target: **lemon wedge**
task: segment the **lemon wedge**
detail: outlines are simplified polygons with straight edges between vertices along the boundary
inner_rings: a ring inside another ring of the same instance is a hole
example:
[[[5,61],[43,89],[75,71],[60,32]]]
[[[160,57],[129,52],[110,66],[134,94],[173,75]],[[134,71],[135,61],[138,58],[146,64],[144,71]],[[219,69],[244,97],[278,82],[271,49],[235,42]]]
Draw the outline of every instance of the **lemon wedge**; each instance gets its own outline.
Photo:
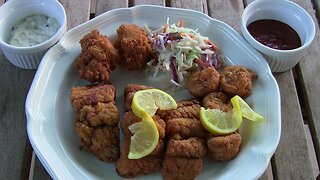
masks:
[[[157,127],[152,118],[149,114],[145,113],[144,113],[141,121],[133,124],[128,127],[131,132],[135,134],[130,139],[131,141],[128,156],[129,159],[139,159],[144,157],[151,153],[156,147],[158,143],[159,137],[159,133],[157,129]]]
[[[177,104],[173,97],[167,93],[161,90],[157,89],[149,89],[145,90],[137,91],[134,95],[132,102],[132,110],[134,114],[141,118],[143,112],[147,112],[150,116],[153,116],[156,112],[158,108],[162,110],[166,110],[173,109],[177,108]]]
[[[158,89],[150,89],[146,90],[137,91],[134,95],[132,102],[132,110],[134,114],[142,119],[140,122],[132,124],[128,129],[134,134],[131,137],[130,147],[128,155],[128,159],[139,159],[144,157],[151,153],[156,147],[158,143],[159,137],[159,133],[156,125],[152,117],[156,112],[158,108],[163,110],[176,109],[177,105],[176,101],[167,93]]]
[[[201,122],[206,129],[210,132],[215,135],[222,135],[229,134],[236,131],[241,125],[242,121],[242,118],[240,114],[234,109],[230,111],[226,112],[224,112],[218,109],[206,109],[202,107],[201,106],[200,113],[200,118]]]
[[[210,132],[215,135],[222,135],[229,134],[234,132],[241,126],[242,120],[243,117],[249,120],[254,121],[263,121],[264,119],[263,117],[251,109],[249,105],[240,97],[237,95],[231,99],[231,101],[233,108],[231,111],[225,112],[220,111],[222,110],[216,109],[206,109],[202,107],[201,106],[200,113],[200,119],[204,127]]]
[[[254,121],[263,121],[264,119],[261,115],[252,110],[251,108],[240,96],[236,95],[231,100],[231,102],[233,106],[237,111],[241,113],[241,116],[249,120]]]

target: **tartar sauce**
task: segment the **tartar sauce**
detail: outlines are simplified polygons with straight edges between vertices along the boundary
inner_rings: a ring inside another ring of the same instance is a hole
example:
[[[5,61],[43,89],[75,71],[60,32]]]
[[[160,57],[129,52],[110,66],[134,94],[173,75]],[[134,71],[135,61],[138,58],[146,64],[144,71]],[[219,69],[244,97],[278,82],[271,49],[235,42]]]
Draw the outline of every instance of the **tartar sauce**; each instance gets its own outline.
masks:
[[[41,43],[51,38],[57,31],[60,25],[59,24],[55,18],[48,17],[44,15],[40,14],[35,14],[28,17],[22,21],[20,22],[12,28],[10,43],[10,45],[12,45],[22,47],[33,46]]]

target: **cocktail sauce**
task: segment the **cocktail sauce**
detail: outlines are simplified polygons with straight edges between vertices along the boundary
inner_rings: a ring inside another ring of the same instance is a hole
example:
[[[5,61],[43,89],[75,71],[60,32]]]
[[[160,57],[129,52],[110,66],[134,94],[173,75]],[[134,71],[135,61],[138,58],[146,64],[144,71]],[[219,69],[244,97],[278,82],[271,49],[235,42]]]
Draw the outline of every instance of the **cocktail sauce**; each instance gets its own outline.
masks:
[[[247,27],[249,32],[256,40],[265,45],[271,48],[275,49],[284,50],[288,50],[297,48],[301,46],[301,41],[299,36],[295,30],[288,25],[282,22],[275,20],[270,20],[267,19],[263,20],[258,20],[253,22]]]

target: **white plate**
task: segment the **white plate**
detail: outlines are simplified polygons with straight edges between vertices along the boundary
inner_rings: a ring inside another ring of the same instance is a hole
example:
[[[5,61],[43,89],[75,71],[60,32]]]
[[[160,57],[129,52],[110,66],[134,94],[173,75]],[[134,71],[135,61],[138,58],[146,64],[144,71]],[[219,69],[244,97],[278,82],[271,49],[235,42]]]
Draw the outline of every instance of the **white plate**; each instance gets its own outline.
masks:
[[[279,142],[281,125],[280,112],[280,99],[278,86],[264,58],[228,25],[222,22],[195,11],[144,5],[131,8],[117,9],[108,12],[67,32],[56,46],[50,49],[44,57],[36,74],[28,95],[26,103],[26,112],[28,121],[27,128],[29,139],[37,155],[50,175],[55,179],[120,179],[115,170],[114,163],[110,164],[98,160],[90,154],[79,150],[79,140],[73,128],[73,112],[69,99],[70,91],[73,86],[89,84],[85,81],[80,79],[78,72],[73,68],[73,63],[80,52],[79,40],[87,33],[96,28],[103,34],[116,39],[116,30],[122,23],[133,23],[141,26],[145,23],[152,28],[157,28],[164,24],[169,16],[172,23],[183,20],[185,26],[191,28],[198,29],[201,34],[208,37],[216,43],[224,55],[230,58],[233,64],[238,64],[250,68],[258,74],[258,78],[255,82],[252,95],[246,100],[254,109],[265,117],[265,121],[261,123],[243,122],[242,129],[243,142],[240,153],[235,159],[228,162],[220,163],[205,158],[203,171],[196,179],[256,179],[264,172]],[[123,111],[123,86],[130,82],[143,83],[142,79],[138,77],[137,73],[125,73],[120,69],[112,74],[112,82],[117,86],[117,104],[120,110]],[[146,176],[140,176],[139,179],[161,179],[160,171]],[[178,94],[180,98],[187,95],[183,92]]]

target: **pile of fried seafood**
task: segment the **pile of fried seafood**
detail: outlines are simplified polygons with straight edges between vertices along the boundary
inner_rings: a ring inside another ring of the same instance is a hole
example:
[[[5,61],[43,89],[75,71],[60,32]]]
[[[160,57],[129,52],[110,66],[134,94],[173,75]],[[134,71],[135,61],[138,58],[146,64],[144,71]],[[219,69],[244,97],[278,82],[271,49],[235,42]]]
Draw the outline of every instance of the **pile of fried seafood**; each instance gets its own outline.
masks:
[[[190,73],[186,88],[195,98],[178,102],[178,108],[171,110],[158,110],[153,117],[159,132],[159,138],[158,145],[152,153],[140,159],[129,159],[128,155],[130,144],[130,137],[133,135],[127,127],[142,120],[133,113],[131,109],[132,100],[135,92],[142,90],[153,88],[148,86],[136,84],[128,84],[124,90],[125,113],[119,124],[120,115],[115,103],[116,93],[116,87],[110,83],[110,74],[119,65],[131,70],[141,70],[149,60],[152,55],[152,44],[146,32],[141,28],[133,24],[123,24],[117,30],[118,38],[113,45],[108,37],[101,35],[98,30],[93,30],[80,40],[82,50],[75,62],[74,67],[79,71],[80,77],[89,81],[91,85],[75,87],[71,89],[71,103],[75,113],[74,127],[80,139],[80,149],[89,152],[102,161],[109,162],[115,162],[116,172],[122,177],[130,178],[151,173],[161,169],[163,180],[183,180],[194,179],[201,172],[203,165],[203,157],[208,156],[217,161],[226,161],[235,158],[241,149],[241,134],[237,131],[231,134],[220,136],[213,135],[202,126],[199,115],[200,107],[216,109],[226,112],[233,109],[229,99],[235,95],[246,97],[252,92],[252,83],[256,76],[252,71],[240,66],[227,66],[218,71],[215,67],[201,66],[200,62],[197,69]],[[120,149],[120,136],[119,125],[124,135],[124,140]]]

